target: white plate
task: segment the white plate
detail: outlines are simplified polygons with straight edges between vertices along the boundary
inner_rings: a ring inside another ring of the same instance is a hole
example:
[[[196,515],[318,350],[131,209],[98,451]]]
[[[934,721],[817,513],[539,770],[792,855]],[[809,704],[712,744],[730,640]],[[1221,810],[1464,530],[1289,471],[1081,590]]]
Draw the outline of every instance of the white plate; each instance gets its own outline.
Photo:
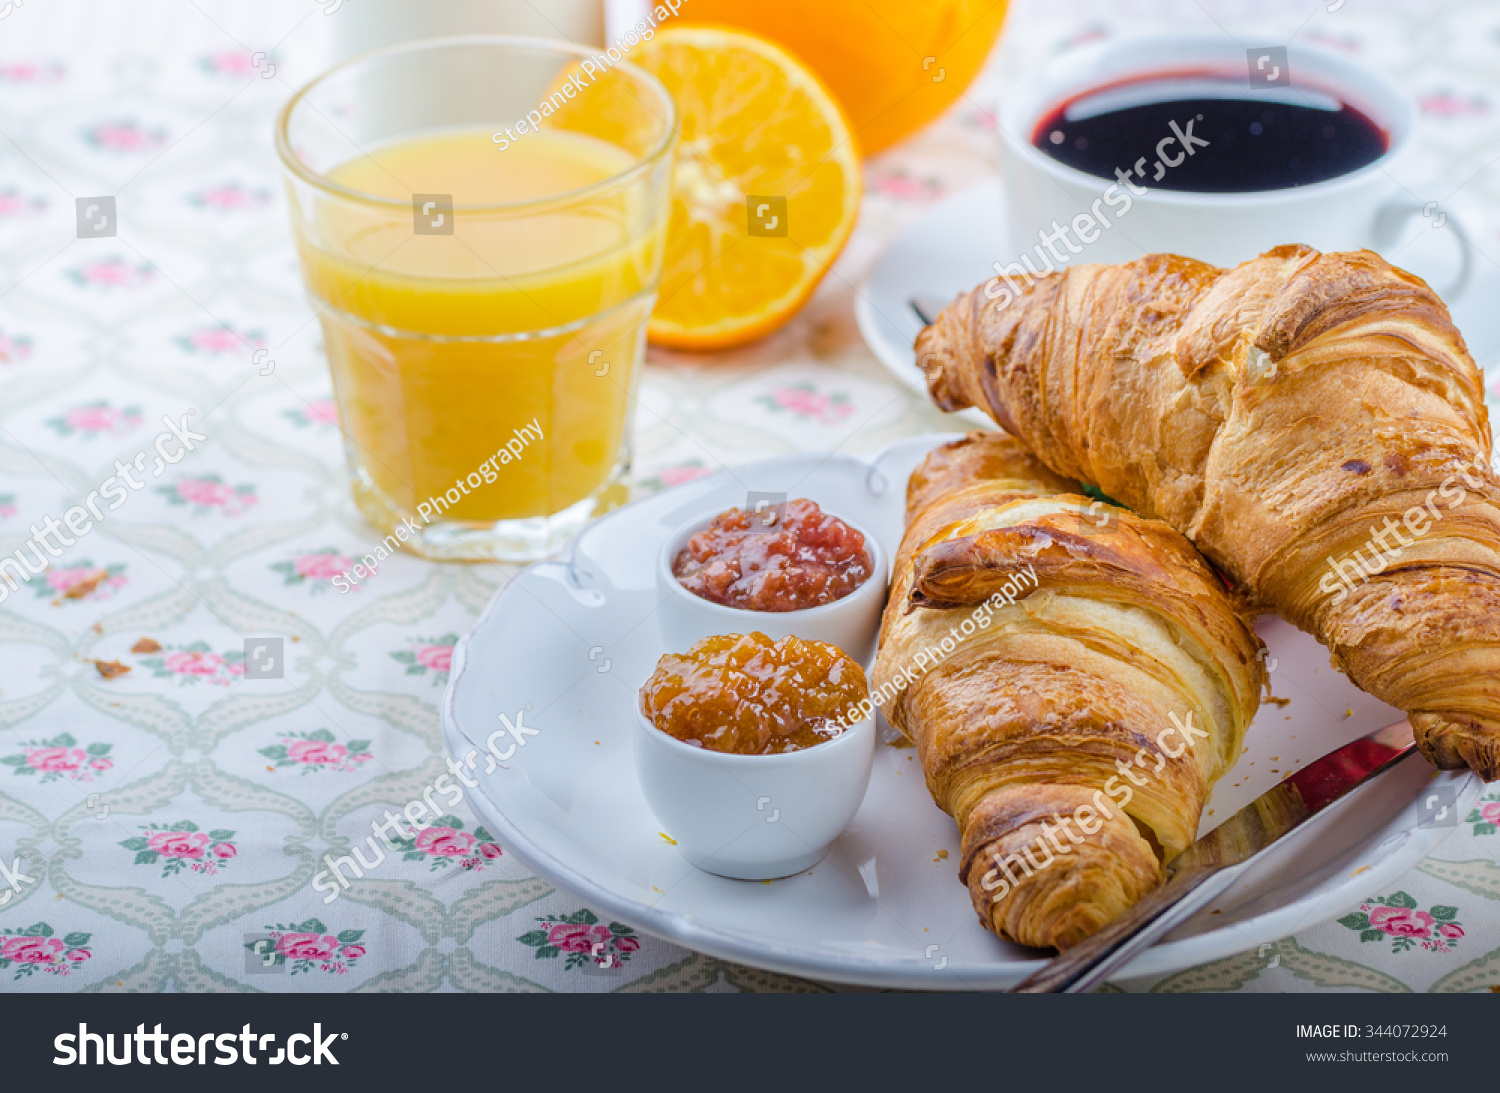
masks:
[[[859,328],[870,349],[900,383],[926,396],[925,380],[916,365],[913,342],[923,325],[909,305],[914,296],[931,297],[945,304],[995,275],[992,263],[1013,261],[1016,248],[1009,247],[1002,215],[1003,189],[1000,179],[990,179],[958,192],[927,209],[900,232],[878,260],[856,298],[855,311]],[[1500,312],[1491,305],[1500,293],[1500,269],[1483,253],[1476,258],[1474,278],[1464,295],[1451,303],[1452,315],[1477,363],[1488,372],[1500,364]],[[1431,247],[1403,248],[1392,257],[1441,285],[1447,278],[1444,249],[1439,241]],[[988,417],[973,409],[956,416],[967,422],[994,427]],[[1478,213],[1469,218],[1479,224]]]
[[[441,714],[447,747],[459,761],[517,711],[537,734],[481,778],[470,804],[499,842],[547,880],[577,893],[595,910],[697,951],[790,974],[869,986],[938,989],[1003,988],[1039,967],[1038,953],[998,939],[980,926],[956,874],[959,840],[955,824],[930,801],[913,749],[880,745],[862,809],[822,862],[804,874],[771,883],[733,881],[696,871],[665,840],[637,785],[630,740],[630,709],[662,650],[656,629],[653,566],[662,537],[691,515],[744,503],[747,489],[807,496],[870,530],[893,556],[900,536],[905,478],[925,453],[947,437],[929,436],[897,442],[869,463],[844,455],[799,455],[753,463],[679,486],[610,514],[581,533],[571,564],[555,562],[532,565],[497,594],[476,626],[457,646]],[[1455,829],[1451,826],[1418,827],[1416,798],[1434,786],[1456,794],[1448,821],[1472,807],[1481,785],[1469,774],[1436,774],[1418,758],[1341,803],[1313,835],[1294,840],[1246,876],[1218,903],[1132,963],[1125,975],[1163,974],[1256,947],[1346,911],[1408,870]],[[1202,830],[1209,829],[1293,769],[1366,732],[1400,719],[1399,713],[1350,686],[1311,639],[1274,619],[1260,629],[1274,656],[1273,688],[1290,706],[1265,705],[1251,730],[1251,747],[1214,794]]]

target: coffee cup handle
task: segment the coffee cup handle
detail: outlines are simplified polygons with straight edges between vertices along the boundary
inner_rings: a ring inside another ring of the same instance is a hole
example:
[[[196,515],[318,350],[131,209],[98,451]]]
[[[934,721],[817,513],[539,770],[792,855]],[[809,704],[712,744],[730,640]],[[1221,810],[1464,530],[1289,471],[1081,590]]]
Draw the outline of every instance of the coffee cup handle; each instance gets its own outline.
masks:
[[[1397,197],[1387,202],[1377,211],[1374,227],[1374,240],[1377,247],[1384,249],[1397,241],[1401,227],[1414,216],[1419,215],[1432,219],[1437,208],[1437,202],[1421,203],[1405,197]],[[1460,221],[1443,210],[1437,210],[1432,227],[1445,227],[1452,232],[1459,245],[1459,269],[1454,281],[1438,294],[1445,300],[1451,302],[1466,292],[1473,266],[1474,245],[1468,232]]]

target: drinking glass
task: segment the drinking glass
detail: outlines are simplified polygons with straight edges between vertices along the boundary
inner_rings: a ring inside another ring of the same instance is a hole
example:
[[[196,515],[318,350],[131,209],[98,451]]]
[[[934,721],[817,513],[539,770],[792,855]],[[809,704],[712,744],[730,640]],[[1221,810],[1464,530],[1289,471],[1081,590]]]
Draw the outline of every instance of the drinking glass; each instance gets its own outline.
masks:
[[[669,92],[650,74],[584,46],[538,39],[471,36],[410,42],[354,58],[313,81],[285,106],[275,128],[304,282],[323,329],[355,503],[388,539],[431,559],[524,561],[552,554],[591,517],[622,502],[630,460],[630,410],[644,350],[645,327],[659,282],[678,120]]]

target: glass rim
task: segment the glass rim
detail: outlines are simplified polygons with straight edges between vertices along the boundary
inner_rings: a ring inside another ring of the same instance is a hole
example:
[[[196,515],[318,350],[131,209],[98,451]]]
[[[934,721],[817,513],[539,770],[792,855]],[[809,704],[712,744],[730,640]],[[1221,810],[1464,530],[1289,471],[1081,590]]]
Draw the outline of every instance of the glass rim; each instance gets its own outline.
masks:
[[[334,77],[360,65],[405,53],[434,52],[443,48],[472,45],[514,47],[584,59],[595,57],[601,52],[590,46],[556,39],[507,35],[453,35],[402,42],[359,54],[324,71],[295,92],[277,114],[273,143],[283,167],[289,174],[330,195],[358,203],[404,209],[410,207],[410,199],[396,199],[344,186],[306,165],[292,152],[288,132],[293,112],[308,95]],[[454,212],[508,212],[570,202],[623,185],[653,168],[671,149],[680,129],[681,120],[670,92],[658,78],[629,60],[611,62],[611,67],[624,69],[631,77],[651,89],[666,109],[666,125],[658,141],[625,170],[586,186],[541,197],[512,202],[454,205]]]

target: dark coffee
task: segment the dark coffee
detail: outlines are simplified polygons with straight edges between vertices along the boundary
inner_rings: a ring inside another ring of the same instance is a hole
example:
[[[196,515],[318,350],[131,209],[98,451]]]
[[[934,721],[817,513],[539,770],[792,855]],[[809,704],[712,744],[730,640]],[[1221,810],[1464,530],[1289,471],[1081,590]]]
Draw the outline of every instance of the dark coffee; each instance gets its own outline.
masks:
[[[1102,179],[1118,180],[1122,171],[1134,186],[1204,193],[1236,193],[1277,190],[1311,184],[1350,173],[1378,159],[1388,149],[1389,137],[1377,123],[1352,105],[1328,95],[1299,88],[1248,89],[1243,79],[1174,76],[1135,81],[1085,93],[1057,107],[1038,123],[1031,137],[1035,147],[1062,163]]]

